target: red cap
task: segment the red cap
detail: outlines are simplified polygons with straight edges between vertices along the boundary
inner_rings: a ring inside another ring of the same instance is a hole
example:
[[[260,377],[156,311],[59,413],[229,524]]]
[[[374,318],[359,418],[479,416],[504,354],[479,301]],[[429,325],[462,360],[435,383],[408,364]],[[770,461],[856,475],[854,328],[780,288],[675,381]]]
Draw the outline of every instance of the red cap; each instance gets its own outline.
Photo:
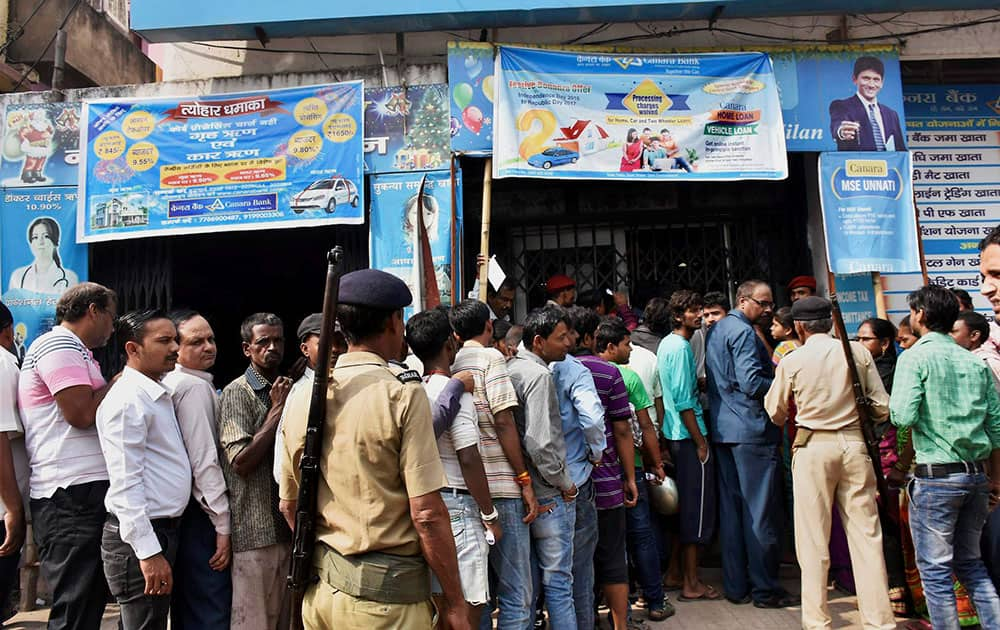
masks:
[[[556,274],[549,278],[546,284],[546,289],[549,294],[554,294],[567,289],[575,287],[575,281],[566,275],[560,274]]]
[[[811,276],[803,276],[795,276],[789,283],[787,288],[790,291],[795,288],[802,287],[807,287],[814,291],[817,289],[817,283],[815,278]]]

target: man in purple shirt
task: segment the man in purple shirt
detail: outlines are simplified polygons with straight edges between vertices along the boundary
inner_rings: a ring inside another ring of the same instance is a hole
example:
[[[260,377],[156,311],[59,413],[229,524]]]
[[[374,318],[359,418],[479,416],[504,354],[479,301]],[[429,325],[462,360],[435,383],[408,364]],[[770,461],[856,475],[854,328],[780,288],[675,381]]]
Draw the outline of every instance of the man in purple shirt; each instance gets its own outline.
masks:
[[[612,614],[615,629],[626,629],[628,612],[628,577],[626,549],[626,507],[634,507],[638,495],[635,478],[634,459],[634,446],[630,422],[631,416],[627,391],[620,371],[616,366],[596,356],[596,332],[600,319],[593,311],[582,312],[574,309],[573,322],[578,334],[578,345],[573,354],[591,373],[605,412],[605,431],[607,446],[600,462],[595,465],[591,476],[596,494],[596,505],[598,512],[598,541],[594,557],[595,583],[601,587]],[[631,464],[623,467],[621,461]]]

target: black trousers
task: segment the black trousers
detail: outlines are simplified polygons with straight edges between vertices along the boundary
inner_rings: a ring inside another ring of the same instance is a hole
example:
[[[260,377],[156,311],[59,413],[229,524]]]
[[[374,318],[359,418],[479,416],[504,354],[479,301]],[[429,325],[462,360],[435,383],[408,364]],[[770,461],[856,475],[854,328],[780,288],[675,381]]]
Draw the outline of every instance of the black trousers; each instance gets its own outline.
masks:
[[[53,601],[47,630],[99,630],[109,593],[100,552],[102,530],[106,516],[104,499],[109,486],[108,481],[97,481],[59,489],[49,499],[32,499],[30,503],[35,539],[38,546],[42,574],[53,591]]]
[[[139,561],[132,548],[120,538],[118,519],[109,514],[104,526],[100,552],[103,559],[104,569],[112,593],[120,607],[121,626],[123,630],[167,630],[171,597],[167,595],[145,595],[145,578],[142,573]],[[176,563],[179,519],[160,519],[152,522],[164,556],[173,570]]]
[[[11,592],[14,586],[18,584],[18,567],[21,554],[21,549],[10,555],[0,557],[0,615],[5,610]],[[6,538],[6,530],[4,522],[0,518],[0,541]]]

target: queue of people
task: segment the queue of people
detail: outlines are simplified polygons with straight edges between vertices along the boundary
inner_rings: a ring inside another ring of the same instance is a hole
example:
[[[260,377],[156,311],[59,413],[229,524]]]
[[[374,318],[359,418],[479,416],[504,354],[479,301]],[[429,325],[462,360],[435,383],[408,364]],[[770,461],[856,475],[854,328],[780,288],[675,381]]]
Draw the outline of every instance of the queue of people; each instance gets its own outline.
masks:
[[[441,628],[594,629],[602,602],[614,630],[643,628],[632,602],[641,601],[650,622],[678,614],[673,602],[720,601],[766,609],[801,606],[802,628],[829,628],[828,584],[856,594],[864,628],[894,628],[898,617],[926,618],[934,628],[1000,627],[1000,520],[991,517],[1000,489],[989,473],[1000,464],[1000,325],[964,307],[961,295],[931,284],[909,294],[910,315],[899,329],[881,318],[862,322],[848,348],[832,335],[833,310],[809,276],[790,282],[791,307],[777,309],[770,285],[754,279],[737,286],[733,305],[724,294],[682,290],[651,299],[640,314],[612,291],[578,297],[574,279],[555,275],[546,285],[547,298],[515,324],[513,283],[489,288],[486,303],[472,299],[402,318],[413,297],[402,280],[377,270],[360,270],[341,278],[316,504],[315,579],[307,588],[301,613],[306,628],[431,628],[436,614]],[[119,316],[115,292],[92,282],[69,288],[58,301],[55,328],[32,342],[20,367],[14,354],[10,311],[0,312],[0,502],[5,510],[0,548],[0,600],[12,589],[29,511],[44,577],[53,594],[49,628],[98,628],[108,600],[118,602],[122,628],[226,628],[271,630],[288,624],[286,584],[322,318],[311,314],[295,330],[301,358],[285,375],[286,326],[274,313],[252,313],[240,327],[246,371],[218,392],[211,373],[218,350],[210,321],[193,311],[136,310]],[[982,242],[983,291],[1000,317],[1000,227]],[[107,381],[92,354],[115,334],[125,368]],[[778,576],[783,555],[795,557],[801,569],[801,597],[786,590]],[[716,544],[721,560],[721,583],[706,580],[702,559]],[[867,438],[855,394],[860,391],[874,425]]]

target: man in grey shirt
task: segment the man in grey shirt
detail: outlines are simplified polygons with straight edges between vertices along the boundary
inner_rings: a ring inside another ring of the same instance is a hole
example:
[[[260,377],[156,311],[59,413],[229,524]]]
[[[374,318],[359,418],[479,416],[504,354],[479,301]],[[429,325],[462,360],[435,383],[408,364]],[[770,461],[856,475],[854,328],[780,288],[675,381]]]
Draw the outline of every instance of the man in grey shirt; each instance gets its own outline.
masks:
[[[550,306],[530,314],[525,324],[523,337],[524,347],[508,361],[507,368],[520,405],[514,409],[515,422],[527,455],[526,461],[539,505],[539,516],[530,526],[535,562],[539,564],[550,623],[553,628],[571,628],[577,626],[573,595],[573,540],[575,528],[575,507],[572,503],[578,493],[566,466],[566,450],[562,427],[562,420],[553,377],[548,367],[549,363],[563,360],[569,348],[570,323],[566,311],[559,306]]]

